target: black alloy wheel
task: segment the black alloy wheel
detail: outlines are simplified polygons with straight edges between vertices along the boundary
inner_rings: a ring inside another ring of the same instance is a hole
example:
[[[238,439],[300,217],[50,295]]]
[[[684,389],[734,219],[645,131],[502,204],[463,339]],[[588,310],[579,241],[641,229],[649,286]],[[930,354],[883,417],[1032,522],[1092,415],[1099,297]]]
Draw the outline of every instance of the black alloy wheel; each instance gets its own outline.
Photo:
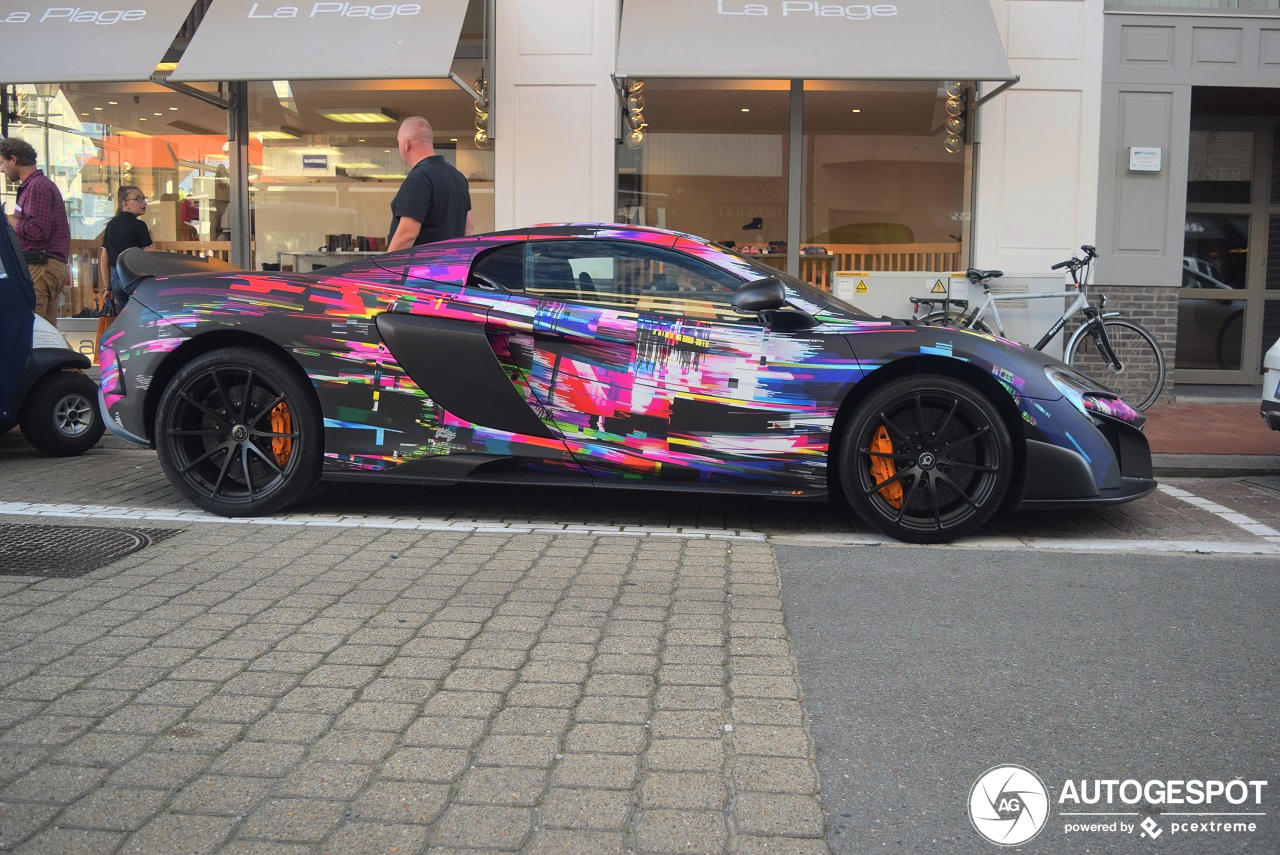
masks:
[[[297,501],[317,483],[321,471],[323,430],[316,402],[301,373],[274,356],[256,350],[233,348],[209,352],[186,365],[165,388],[157,413],[156,444],[162,465],[172,484],[200,507],[223,516],[249,516],[271,513]]]
[[[870,526],[898,540],[915,543],[945,543],[977,530],[1001,507],[1008,491],[1013,463],[1012,445],[1007,425],[990,400],[972,386],[942,375],[924,375],[896,380],[875,391],[858,406],[841,441],[840,474],[844,495],[855,513]]]

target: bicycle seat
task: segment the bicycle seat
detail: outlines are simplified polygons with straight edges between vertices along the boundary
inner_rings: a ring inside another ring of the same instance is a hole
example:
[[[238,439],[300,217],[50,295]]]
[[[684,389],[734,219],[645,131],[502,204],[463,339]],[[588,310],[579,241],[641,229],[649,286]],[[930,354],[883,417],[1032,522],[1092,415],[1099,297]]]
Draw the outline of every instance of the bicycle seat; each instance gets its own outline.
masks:
[[[1000,270],[984,270],[971,268],[966,271],[967,277],[974,282],[984,282],[990,279],[1002,277],[1004,272]]]

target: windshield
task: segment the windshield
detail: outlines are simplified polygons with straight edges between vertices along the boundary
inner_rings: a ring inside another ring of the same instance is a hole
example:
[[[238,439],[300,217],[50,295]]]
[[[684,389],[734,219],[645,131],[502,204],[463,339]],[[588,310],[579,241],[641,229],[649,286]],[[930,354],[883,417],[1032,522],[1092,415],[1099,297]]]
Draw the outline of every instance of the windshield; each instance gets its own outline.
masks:
[[[873,316],[853,305],[784,272],[778,269],[744,256],[743,260],[751,269],[759,274],[758,278],[775,277],[782,281],[793,298],[790,302],[803,302],[807,304],[798,307],[815,314],[825,308],[829,308],[858,317],[869,318]]]

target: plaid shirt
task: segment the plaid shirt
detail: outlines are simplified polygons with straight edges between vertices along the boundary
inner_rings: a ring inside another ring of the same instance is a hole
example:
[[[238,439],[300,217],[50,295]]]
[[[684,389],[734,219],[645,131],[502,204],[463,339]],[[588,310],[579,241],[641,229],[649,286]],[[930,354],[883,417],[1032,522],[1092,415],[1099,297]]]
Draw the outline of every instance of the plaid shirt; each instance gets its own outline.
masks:
[[[36,169],[19,185],[16,198],[15,211],[20,210],[23,216],[16,221],[15,230],[19,245],[23,251],[44,250],[52,257],[65,263],[69,256],[70,241],[68,217],[60,190],[40,169]]]

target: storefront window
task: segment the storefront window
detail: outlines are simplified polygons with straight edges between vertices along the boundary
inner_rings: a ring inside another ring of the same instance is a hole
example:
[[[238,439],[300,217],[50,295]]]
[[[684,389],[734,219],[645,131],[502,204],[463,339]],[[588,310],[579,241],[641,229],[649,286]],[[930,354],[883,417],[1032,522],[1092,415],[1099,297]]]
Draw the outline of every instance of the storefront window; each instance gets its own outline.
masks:
[[[831,289],[835,270],[898,271],[944,271],[958,268],[968,236],[969,210],[965,188],[970,154],[967,145],[955,153],[944,147],[947,93],[938,82],[808,81],[804,83],[800,234],[788,233],[791,82],[649,80],[642,89],[645,126],[639,146],[620,145],[618,160],[618,220],[697,234],[754,255],[776,267],[785,268],[788,242],[798,242],[800,276],[818,287]]]
[[[449,80],[362,80],[358,81],[279,81],[250,83],[250,134],[256,145],[250,156],[250,186],[255,267],[305,271],[353,259],[356,253],[385,251],[391,219],[390,204],[407,171],[396,146],[399,121],[412,115],[423,115],[433,126],[436,150],[468,177],[476,233],[494,229],[494,152],[475,147],[474,101]]]
[[[9,124],[9,135],[24,139],[36,149],[38,166],[59,186],[66,204],[72,242],[69,263],[70,287],[64,291],[58,315],[68,318],[97,307],[100,298],[97,292],[97,252],[102,231],[116,210],[116,193],[122,185],[136,185],[149,200],[145,220],[158,249],[213,254],[226,259],[230,243],[219,244],[215,232],[217,212],[203,201],[217,197],[219,179],[225,186],[228,157],[225,113],[218,108],[149,83],[12,85],[10,102],[19,118]],[[16,188],[5,183],[0,198],[11,209]]]
[[[645,82],[643,114],[648,125],[639,148],[618,147],[618,221],[659,227],[698,235],[744,251],[775,256],[784,265],[787,235],[789,81],[709,81],[653,80]]]
[[[804,99],[804,202],[802,247],[812,247],[815,256],[801,255],[801,276],[829,288],[831,266],[838,263],[841,269],[876,271],[947,271],[962,267],[961,252],[969,224],[969,206],[964,189],[968,146],[953,152],[944,147],[947,93],[935,82],[903,81],[806,81]]]

